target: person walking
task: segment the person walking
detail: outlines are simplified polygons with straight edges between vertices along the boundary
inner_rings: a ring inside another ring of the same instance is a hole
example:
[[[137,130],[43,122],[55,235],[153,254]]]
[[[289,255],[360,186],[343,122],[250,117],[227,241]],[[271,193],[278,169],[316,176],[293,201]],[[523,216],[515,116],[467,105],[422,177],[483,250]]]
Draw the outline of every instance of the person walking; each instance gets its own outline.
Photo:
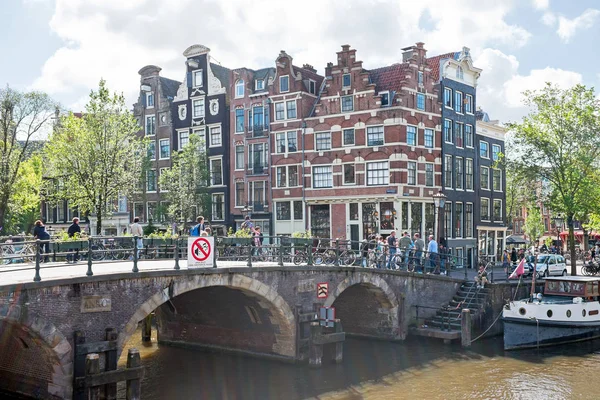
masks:
[[[402,252],[403,258],[403,262],[407,269],[408,269],[409,254],[410,250],[413,246],[413,243],[407,231],[404,231],[402,238],[399,241],[399,246]]]
[[[72,223],[69,227],[67,232],[69,238],[74,238],[77,233],[79,237],[81,233],[81,229],[79,225],[79,218],[75,217],[72,219]],[[79,248],[69,249],[69,253],[67,255],[67,264],[72,260],[74,264],[78,262],[79,254]],[[70,253],[74,251],[74,255]]]
[[[190,232],[190,236],[200,236],[201,232],[205,230],[204,216],[200,216],[196,218],[197,224],[191,228]]]
[[[40,246],[40,254],[47,254],[39,262],[48,262],[49,260],[48,254],[50,253],[50,244],[49,242],[50,238],[50,234],[46,230],[45,226],[41,220],[36,220],[33,234],[35,239],[39,239],[41,241]]]
[[[249,215],[248,214],[245,218],[245,220],[241,225],[241,229],[247,230],[251,232],[253,235],[255,232],[255,230],[254,225]]]
[[[138,260],[140,257],[141,250],[143,247],[143,231],[142,227],[139,223],[139,217],[135,217],[134,220],[133,224],[130,225],[130,230],[131,234],[135,237],[137,237],[137,241],[136,246],[138,250],[137,249],[137,254]]]
[[[429,234],[428,248],[427,250],[429,254],[429,259],[430,267],[433,269],[434,273],[435,273],[439,274],[439,271],[437,263],[438,249],[438,245],[436,241],[434,240],[434,236]]]
[[[518,257],[517,254],[516,248],[513,247],[511,253],[511,260],[513,268],[513,269],[516,268],[517,264]]]
[[[387,264],[387,269],[395,269],[395,266],[392,266],[392,262],[395,256],[397,250],[398,240],[396,236],[396,232],[392,231],[390,235],[388,236],[387,241],[389,252],[389,258]]]
[[[414,233],[414,251],[415,249],[414,258],[414,269],[418,273],[423,273],[422,262],[422,257],[425,244],[419,233]]]
[[[508,269],[510,264],[509,261],[509,256],[508,251],[506,248],[503,252],[502,257],[502,266],[507,277],[507,280],[509,275]]]

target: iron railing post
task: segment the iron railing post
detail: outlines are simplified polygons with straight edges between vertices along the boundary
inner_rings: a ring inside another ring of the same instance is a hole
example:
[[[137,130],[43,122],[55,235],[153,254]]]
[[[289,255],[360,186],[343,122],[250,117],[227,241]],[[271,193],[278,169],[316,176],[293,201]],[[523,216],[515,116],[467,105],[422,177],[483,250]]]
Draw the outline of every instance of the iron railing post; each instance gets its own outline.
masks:
[[[217,258],[219,253],[218,252],[218,238],[216,235],[214,238],[214,245],[213,264],[213,268],[217,268]],[[188,257],[189,259],[189,255],[188,253]]]
[[[252,258],[253,248],[252,244],[250,244],[246,247],[248,247],[248,258],[247,267],[252,268]]]
[[[492,270],[491,273],[491,280],[493,284],[494,281],[494,273],[495,263],[492,261],[487,261],[491,263]],[[491,258],[488,258],[488,260],[491,260]]]
[[[467,267],[467,263],[464,261],[467,261],[463,258],[462,260],[464,272],[464,278],[466,282],[468,280]]]
[[[283,255],[284,249],[283,244],[281,240],[281,237],[278,237],[279,247],[279,253],[278,262],[278,266],[283,267]]]
[[[35,243],[36,248],[35,271],[34,281],[37,282],[41,281],[40,270],[40,240],[36,238],[36,245]]]
[[[86,276],[93,276],[92,265],[92,237],[91,235],[88,239],[88,251],[87,264],[88,268],[86,274]]]
[[[314,266],[313,263],[312,248],[312,244],[310,245],[305,245],[305,247],[307,254],[307,266],[311,267]]]
[[[175,249],[174,247],[175,253],[175,264],[174,269],[176,270],[180,270],[179,259],[179,247],[178,242],[179,244],[179,240],[178,236],[175,240]]]
[[[138,245],[137,247],[138,240],[138,236],[134,236],[133,240],[134,242],[133,263],[133,267],[132,272],[137,273],[139,272],[138,265]]]
[[[340,258],[339,243],[339,239],[336,239],[335,243],[336,247],[335,254],[336,254],[335,263],[336,266],[340,266]]]

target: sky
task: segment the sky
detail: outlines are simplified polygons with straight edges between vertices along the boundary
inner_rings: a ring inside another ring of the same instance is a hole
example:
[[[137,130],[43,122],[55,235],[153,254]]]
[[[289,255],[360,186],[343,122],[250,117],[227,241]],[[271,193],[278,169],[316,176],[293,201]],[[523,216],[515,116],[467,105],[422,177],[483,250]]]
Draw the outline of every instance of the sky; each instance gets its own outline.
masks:
[[[483,69],[478,85],[477,102],[491,117],[503,123],[520,120],[528,111],[522,104],[523,90],[540,88],[547,81],[567,88],[577,83],[600,87],[600,53],[596,51],[600,37],[600,0],[305,0],[301,2],[282,0],[4,0],[0,2],[0,14],[4,17],[0,29],[0,46],[3,56],[0,62],[0,83],[21,90],[40,90],[49,94],[66,108],[76,111],[83,110],[91,90],[97,87],[102,77],[112,90],[124,93],[129,104],[136,102],[139,89],[139,70],[148,63],[163,68],[161,75],[181,81],[185,70],[183,51],[192,44],[201,44],[210,48],[213,61],[229,68],[247,67],[254,68],[271,67],[282,48],[292,56],[296,65],[311,64],[322,74],[327,62],[334,62],[341,45],[348,44],[357,50],[357,56],[367,70],[402,61],[402,48],[424,41],[429,57],[470,47],[475,66]]]

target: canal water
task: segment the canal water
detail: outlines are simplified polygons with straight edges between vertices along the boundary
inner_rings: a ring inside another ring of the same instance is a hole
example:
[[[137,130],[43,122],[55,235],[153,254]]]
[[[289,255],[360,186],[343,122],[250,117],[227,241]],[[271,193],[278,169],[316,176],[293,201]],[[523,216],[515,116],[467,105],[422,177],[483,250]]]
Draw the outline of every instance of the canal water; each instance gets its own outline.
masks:
[[[379,400],[420,399],[600,399],[600,341],[586,342],[561,347],[513,352],[503,352],[501,336],[477,342],[467,352],[458,345],[446,345],[435,340],[414,338],[402,343],[349,339],[345,343],[343,363],[338,365],[326,362],[321,369],[312,369],[303,364],[297,365],[234,355],[162,346],[158,346],[154,338],[152,344],[143,344],[138,332],[127,345],[140,349],[143,363],[147,368],[142,384],[142,399],[147,400],[187,399],[263,400],[272,399],[293,400],[297,399],[344,400],[375,399]],[[125,351],[120,363],[124,366],[126,360]]]

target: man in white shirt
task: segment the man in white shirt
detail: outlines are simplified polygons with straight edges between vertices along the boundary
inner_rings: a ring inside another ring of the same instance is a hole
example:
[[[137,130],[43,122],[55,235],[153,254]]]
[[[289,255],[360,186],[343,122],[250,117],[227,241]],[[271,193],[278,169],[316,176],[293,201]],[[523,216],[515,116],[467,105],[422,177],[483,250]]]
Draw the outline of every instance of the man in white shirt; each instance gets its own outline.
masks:
[[[434,237],[433,235],[429,235],[429,239],[427,251],[429,252],[430,267],[434,269],[434,271],[437,271],[437,267],[438,245],[436,241],[435,242]]]
[[[138,250],[138,258],[139,260],[140,253],[140,249],[144,248],[143,247],[143,231],[142,227],[139,223],[139,217],[135,217],[134,219],[134,223],[130,225],[130,230],[131,234],[135,237],[137,237],[137,243],[136,243]]]

